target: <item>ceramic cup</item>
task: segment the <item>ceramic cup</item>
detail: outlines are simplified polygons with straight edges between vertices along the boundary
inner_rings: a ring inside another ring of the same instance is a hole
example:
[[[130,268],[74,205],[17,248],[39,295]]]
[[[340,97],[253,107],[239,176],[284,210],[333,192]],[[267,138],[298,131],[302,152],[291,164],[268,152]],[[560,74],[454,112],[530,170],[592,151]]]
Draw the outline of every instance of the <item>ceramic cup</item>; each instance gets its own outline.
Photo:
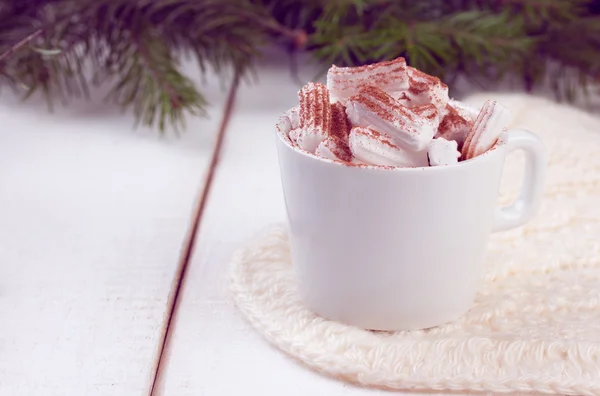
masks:
[[[491,232],[506,230],[524,224],[534,216],[540,205],[543,192],[546,164],[545,150],[538,136],[524,130],[512,129],[504,132],[495,148],[478,157],[449,166],[385,169],[374,167],[354,167],[319,158],[294,148],[282,134],[276,133],[281,177],[289,224],[292,262],[299,281],[300,294],[308,309],[326,318],[367,329],[380,330],[405,330],[429,328],[447,323],[465,314],[472,305],[481,279],[484,253]],[[506,154],[514,150],[523,150],[526,155],[525,176],[520,197],[506,208],[497,208],[500,182]]]

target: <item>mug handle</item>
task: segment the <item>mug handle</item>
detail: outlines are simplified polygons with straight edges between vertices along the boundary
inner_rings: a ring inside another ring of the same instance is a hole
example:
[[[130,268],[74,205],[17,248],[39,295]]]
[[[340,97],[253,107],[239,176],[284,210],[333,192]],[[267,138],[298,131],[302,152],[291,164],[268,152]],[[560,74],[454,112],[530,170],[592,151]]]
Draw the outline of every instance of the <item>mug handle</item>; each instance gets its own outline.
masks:
[[[502,231],[521,226],[533,218],[539,209],[542,199],[545,185],[547,154],[541,139],[534,134],[526,130],[520,129],[511,129],[505,132],[504,140],[507,148],[507,154],[516,150],[523,150],[526,155],[526,165],[524,178],[521,191],[518,198],[511,204],[505,207],[496,209],[493,230],[493,232]]]

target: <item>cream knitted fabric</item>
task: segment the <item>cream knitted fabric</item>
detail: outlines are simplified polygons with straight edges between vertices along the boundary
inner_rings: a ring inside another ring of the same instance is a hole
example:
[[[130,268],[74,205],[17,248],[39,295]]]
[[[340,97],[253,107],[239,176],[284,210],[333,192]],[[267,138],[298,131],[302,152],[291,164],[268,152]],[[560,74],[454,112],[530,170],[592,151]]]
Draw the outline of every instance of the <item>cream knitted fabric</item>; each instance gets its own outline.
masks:
[[[549,152],[549,172],[545,199],[538,217],[524,227],[492,236],[486,259],[486,273],[475,304],[467,315],[451,324],[431,330],[393,333],[366,331],[323,319],[304,308],[298,297],[290,257],[287,235],[284,228],[274,227],[237,252],[232,263],[230,287],[238,307],[253,326],[277,347],[311,367],[332,376],[369,386],[396,389],[417,389],[509,392],[514,391],[536,391],[546,393],[600,395],[600,120],[582,112],[539,99],[510,95],[493,95],[502,103],[516,110],[514,125],[523,126],[540,134]],[[522,164],[520,156],[510,156],[507,160],[500,204],[506,204],[518,193]],[[469,103],[481,104],[485,97],[473,97]]]

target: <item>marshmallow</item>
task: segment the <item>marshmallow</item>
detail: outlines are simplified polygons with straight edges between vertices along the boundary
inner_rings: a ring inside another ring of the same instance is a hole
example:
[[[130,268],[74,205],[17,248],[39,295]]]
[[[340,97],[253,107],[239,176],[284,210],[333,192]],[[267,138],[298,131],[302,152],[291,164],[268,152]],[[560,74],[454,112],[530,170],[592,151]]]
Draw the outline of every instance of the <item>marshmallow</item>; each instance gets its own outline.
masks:
[[[292,128],[291,122],[288,116],[284,115],[283,115],[278,118],[278,121],[276,125],[277,131],[284,136],[287,137]]]
[[[426,104],[411,108],[410,110],[417,115],[430,121],[433,127],[433,128],[437,130],[440,122],[440,113],[438,109],[432,104]]]
[[[447,112],[444,118],[441,120],[436,137],[441,137],[447,140],[453,140],[458,143],[458,147],[462,147],[465,141],[467,135],[473,125],[473,121],[469,117],[458,110],[449,104],[446,106]]]
[[[289,137],[293,143],[294,143],[300,148],[311,153],[315,153],[315,151],[320,144],[329,136],[318,129],[308,129],[298,128],[293,130],[289,132]]]
[[[396,145],[384,135],[366,127],[354,127],[351,131],[349,137],[349,147],[352,154],[357,160],[365,164],[389,166],[414,167],[428,166],[426,151],[418,152],[407,151]]]
[[[396,97],[404,105],[408,107],[414,107],[430,103],[437,107],[442,117],[446,114],[446,106],[449,100],[447,85],[443,84],[440,79],[422,72],[408,65],[407,70],[409,84],[409,88]]]
[[[408,79],[405,59],[400,57],[391,61],[381,62],[369,65],[358,67],[338,67],[334,65],[328,70],[327,77],[327,87],[330,92],[332,101],[340,101],[344,104],[347,99],[356,94],[365,86],[370,85],[376,86],[388,93],[394,95],[398,95],[402,92],[408,89]]]
[[[339,138],[345,142],[347,142],[349,133],[352,127],[350,122],[346,114],[344,105],[339,102],[335,102],[335,103],[331,105],[331,111],[332,117],[330,134]]]
[[[462,148],[462,157],[467,160],[478,156],[484,153],[493,147],[497,141],[500,135],[506,128],[512,117],[510,110],[494,101],[487,100],[483,105],[466,139]]]
[[[330,159],[344,161],[349,162],[352,158],[352,154],[347,144],[339,138],[335,136],[331,136],[326,139],[322,141],[316,149],[315,154],[321,157]]]
[[[299,113],[300,111],[299,106],[296,106],[286,111],[283,115],[281,115],[278,119],[276,126],[278,132],[290,140],[295,143],[295,138],[288,136],[292,131],[300,127],[300,122]]]
[[[319,132],[326,133],[330,130],[331,116],[331,109],[329,101],[329,93],[324,85],[320,83],[311,83],[306,84],[299,92],[300,108],[299,120],[300,124],[300,128],[318,130]]]
[[[405,150],[418,152],[426,149],[427,145],[436,134],[435,122],[425,117],[421,117],[402,105],[396,100],[377,87],[369,86],[363,88],[358,94],[348,99],[346,112],[353,125],[371,128],[392,138],[394,142]]]
[[[458,150],[458,145],[456,141],[452,140],[447,140],[443,138],[436,138],[429,143],[428,150],[428,157],[430,166],[450,165],[458,163],[458,158],[462,155]]]
[[[291,128],[292,130],[300,127],[300,106],[296,106],[286,111],[285,116],[287,116],[291,124]]]
[[[300,103],[299,108],[299,128],[293,130],[293,137],[290,132],[290,138],[298,144],[298,146],[307,151],[313,153],[319,144],[326,139],[329,133],[331,125],[331,107],[329,101],[329,94],[326,87],[320,83],[308,83],[298,93]]]

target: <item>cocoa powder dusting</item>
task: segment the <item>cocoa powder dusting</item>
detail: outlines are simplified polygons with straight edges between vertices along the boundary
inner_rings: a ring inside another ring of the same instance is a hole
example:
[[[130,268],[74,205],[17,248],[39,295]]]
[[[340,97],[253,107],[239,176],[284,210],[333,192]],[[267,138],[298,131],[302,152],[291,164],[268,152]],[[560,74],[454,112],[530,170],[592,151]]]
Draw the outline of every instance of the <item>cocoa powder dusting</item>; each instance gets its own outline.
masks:
[[[375,85],[364,86],[360,91],[361,94],[367,95],[383,104],[392,108],[398,105],[395,99],[388,94],[384,91]]]
[[[399,148],[389,140],[388,140],[386,136],[370,128],[362,127],[357,127],[356,133],[359,133],[369,137],[370,138],[376,140],[381,143],[388,146],[389,147],[398,150]]]
[[[376,102],[372,101],[365,97],[361,97],[359,103],[363,104],[368,109],[375,114],[381,119],[392,123],[395,118],[391,112],[377,104]]]
[[[489,101],[486,101],[482,107],[477,117],[468,134],[462,149],[462,155],[464,159],[470,159],[474,157],[475,152],[475,148],[478,142],[477,141],[482,129],[484,129],[486,125],[485,124],[487,120],[491,114],[493,110],[492,106]]]
[[[423,105],[418,106],[411,108],[411,109],[414,113],[423,118],[425,118],[429,120],[434,120],[439,114],[439,112],[435,105],[431,104],[425,104]]]
[[[324,109],[322,105],[322,93],[316,83],[314,90],[310,99],[312,103],[313,109],[313,115],[314,119],[313,120],[314,126],[319,127],[323,127],[326,122],[325,114],[324,113]],[[327,105],[328,108],[328,102]]]
[[[345,107],[341,102],[337,102],[331,105],[331,122],[330,131],[331,135],[336,137],[346,142],[347,142],[349,133],[351,128],[351,125],[345,111]]]
[[[356,67],[338,67],[334,65],[328,70],[328,78],[333,78],[338,89],[342,91],[353,91],[367,85],[375,85],[381,87],[397,84],[406,79],[406,63],[404,58],[398,58],[391,61],[380,62],[378,63]],[[349,79],[345,78],[352,77]]]
[[[376,86],[369,85],[362,88],[358,95],[356,95],[350,99],[362,104],[382,119],[389,122],[400,121],[399,117],[393,113],[397,113],[412,121],[413,120],[412,113],[398,101]]]
[[[336,136],[331,136],[330,138],[331,140],[326,143],[327,146],[336,157],[343,161],[349,162],[352,158],[352,154],[350,149],[346,141],[344,141]]]
[[[361,168],[370,169],[383,169],[390,170],[397,169],[397,167],[396,166],[384,165],[375,165],[359,163],[345,162],[344,165],[351,167]]]
[[[409,66],[407,67],[409,78],[409,87],[408,91],[413,95],[417,95],[430,90],[436,85],[438,85],[441,87],[445,87],[445,84],[442,83],[440,79],[434,76],[429,75],[421,71]]]
[[[450,130],[454,130],[460,127],[470,127],[473,122],[461,116],[459,112],[453,107],[447,104],[446,106],[447,113],[440,123],[439,128],[439,133],[442,135]]]
[[[329,132],[331,120],[331,111],[329,101],[329,93],[325,85],[321,83],[309,83],[302,88],[299,93],[300,111],[299,115],[301,128],[322,130],[325,134]]]
[[[323,98],[322,103],[323,103],[324,121],[323,127],[325,132],[329,133],[331,129],[332,116],[330,102],[330,97],[329,92],[326,86],[322,84],[320,84],[322,88],[321,89],[323,94]]]
[[[356,67],[338,67],[334,65],[331,67],[330,72],[332,74],[349,74],[347,73],[355,74],[370,71],[376,70],[377,68],[389,66],[397,66],[390,72],[401,71],[406,70],[406,62],[404,58],[400,57],[390,61],[386,61],[373,64]]]
[[[306,125],[308,121],[307,116],[309,110],[307,105],[306,92],[306,87],[304,87],[298,92],[299,102],[299,124],[300,128],[305,128]]]
[[[409,92],[414,95],[418,95],[428,90],[429,89],[429,85],[425,82],[421,82],[412,78],[413,77],[409,77],[409,85],[408,92]]]
[[[402,92],[399,99],[402,100],[409,102],[411,102],[411,99],[407,96],[406,92]]]

